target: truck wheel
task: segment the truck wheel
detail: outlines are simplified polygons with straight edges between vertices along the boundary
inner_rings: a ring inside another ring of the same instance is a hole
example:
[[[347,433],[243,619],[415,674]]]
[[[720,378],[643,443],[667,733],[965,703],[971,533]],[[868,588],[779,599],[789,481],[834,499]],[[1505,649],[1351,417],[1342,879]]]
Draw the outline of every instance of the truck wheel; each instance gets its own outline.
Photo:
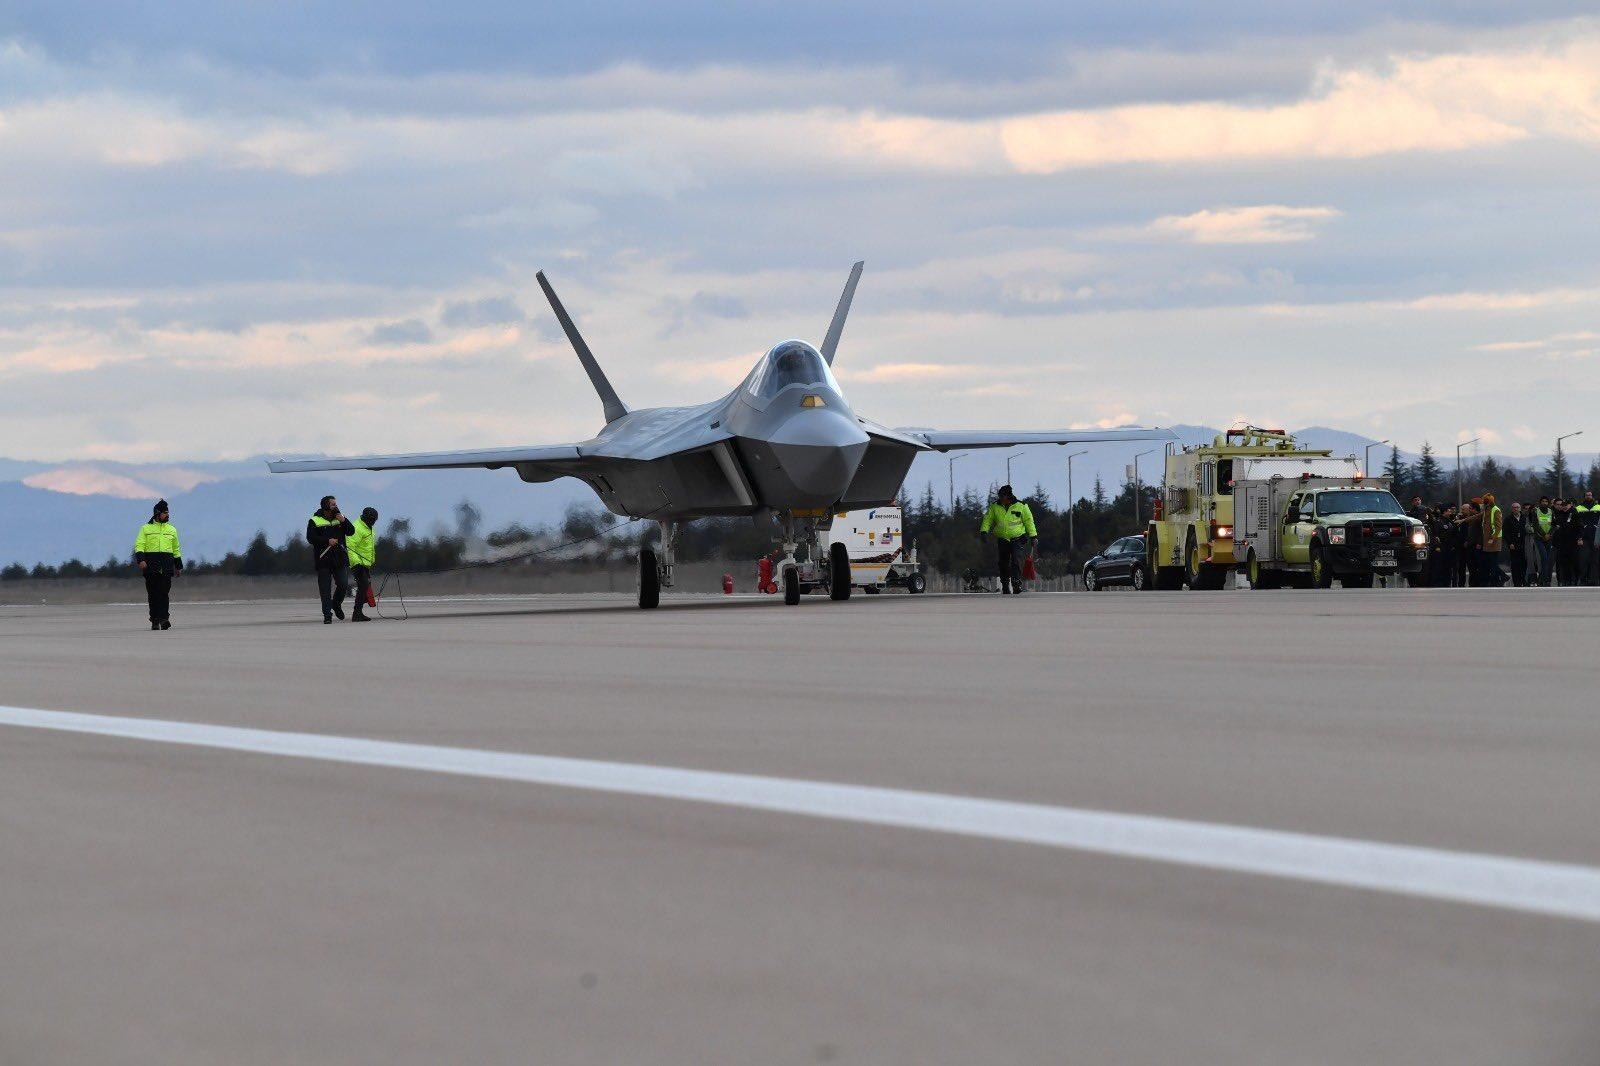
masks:
[[[1183,587],[1183,567],[1161,566],[1161,554],[1156,526],[1152,525],[1147,530],[1147,566],[1149,578],[1146,588],[1157,590],[1177,590]]]
[[[926,578],[921,572],[914,572],[907,576],[905,584],[909,594],[921,594],[925,592],[926,588]]]
[[[1319,546],[1313,546],[1310,553],[1311,575],[1311,587],[1321,589],[1328,589],[1332,587],[1333,579],[1333,572],[1327,561],[1325,551]]]
[[[835,542],[830,549],[829,571],[830,583],[830,598],[836,601],[842,601],[850,598],[851,590],[851,569],[848,549],[845,544]]]
[[[801,588],[797,567],[786,567],[783,572],[783,579],[784,601],[786,605],[793,606],[800,604]]]
[[[641,548],[639,559],[638,605],[641,609],[650,609],[659,606],[660,582],[656,552],[649,548]]]
[[[1185,557],[1186,561],[1185,572],[1186,583],[1191,590],[1213,591],[1222,589],[1225,582],[1225,573],[1221,567],[1201,561],[1196,538],[1191,529],[1186,545]]]
[[[1246,576],[1252,590],[1268,590],[1280,588],[1280,574],[1276,571],[1262,569],[1253,550],[1248,557],[1246,567]]]

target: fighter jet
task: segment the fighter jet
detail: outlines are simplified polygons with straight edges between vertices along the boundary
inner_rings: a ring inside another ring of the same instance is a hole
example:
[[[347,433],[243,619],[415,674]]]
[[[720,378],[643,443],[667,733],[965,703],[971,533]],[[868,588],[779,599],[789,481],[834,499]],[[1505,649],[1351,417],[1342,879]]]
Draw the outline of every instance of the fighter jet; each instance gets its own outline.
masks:
[[[892,504],[914,458],[922,452],[1172,437],[1166,431],[1129,428],[1098,430],[1025,431],[1013,430],[943,431],[886,428],[855,413],[831,370],[864,263],[855,263],[820,348],[798,339],[780,341],[761,357],[741,384],[726,395],[702,406],[630,409],[621,399],[542,271],[537,280],[601,401],[606,425],[591,439],[575,443],[449,452],[269,462],[272,473],[411,469],[512,468],[524,482],[540,483],[573,476],[588,485],[611,512],[629,519],[651,519],[660,525],[659,552],[647,542],[639,550],[639,607],[656,607],[662,587],[672,587],[679,524],[703,517],[744,515],[781,524],[782,558],[778,565],[788,605],[800,600],[797,551],[804,543],[825,574],[832,599],[847,599],[851,588],[848,555],[841,544],[822,554],[818,537],[836,512]]]

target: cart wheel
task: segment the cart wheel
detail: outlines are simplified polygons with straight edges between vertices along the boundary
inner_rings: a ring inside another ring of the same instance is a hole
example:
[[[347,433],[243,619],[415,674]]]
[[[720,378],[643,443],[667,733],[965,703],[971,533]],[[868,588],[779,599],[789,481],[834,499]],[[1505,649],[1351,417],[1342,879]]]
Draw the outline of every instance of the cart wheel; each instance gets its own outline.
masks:
[[[926,578],[921,572],[914,572],[906,578],[906,586],[910,594],[921,594],[925,592],[926,588]]]

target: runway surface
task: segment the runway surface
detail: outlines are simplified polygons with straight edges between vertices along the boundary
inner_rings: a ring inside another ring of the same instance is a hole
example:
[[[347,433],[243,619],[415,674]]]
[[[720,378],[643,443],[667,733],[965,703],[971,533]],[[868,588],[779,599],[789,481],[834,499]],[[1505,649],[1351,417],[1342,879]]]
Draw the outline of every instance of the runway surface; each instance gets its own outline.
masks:
[[[1379,591],[867,598],[788,609],[770,599],[692,599],[642,613],[619,597],[414,602],[410,622],[322,627],[314,603],[178,605],[173,632],[149,633],[140,606],[0,609],[0,1063],[187,1062],[896,1063],[1592,1063],[1600,1061],[1600,670],[1600,593],[1588,590]]]

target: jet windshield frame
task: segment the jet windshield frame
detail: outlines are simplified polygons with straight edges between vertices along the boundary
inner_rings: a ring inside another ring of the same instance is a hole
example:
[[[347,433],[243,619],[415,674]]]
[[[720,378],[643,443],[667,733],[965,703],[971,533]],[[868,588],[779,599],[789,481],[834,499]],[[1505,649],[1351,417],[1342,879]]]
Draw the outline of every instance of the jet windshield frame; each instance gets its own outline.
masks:
[[[787,340],[776,345],[764,354],[746,381],[743,390],[746,401],[758,409],[763,409],[786,390],[792,387],[826,389],[842,397],[843,393],[823,356],[815,347],[801,340]],[[789,368],[777,369],[780,360],[794,360],[805,365]]]

